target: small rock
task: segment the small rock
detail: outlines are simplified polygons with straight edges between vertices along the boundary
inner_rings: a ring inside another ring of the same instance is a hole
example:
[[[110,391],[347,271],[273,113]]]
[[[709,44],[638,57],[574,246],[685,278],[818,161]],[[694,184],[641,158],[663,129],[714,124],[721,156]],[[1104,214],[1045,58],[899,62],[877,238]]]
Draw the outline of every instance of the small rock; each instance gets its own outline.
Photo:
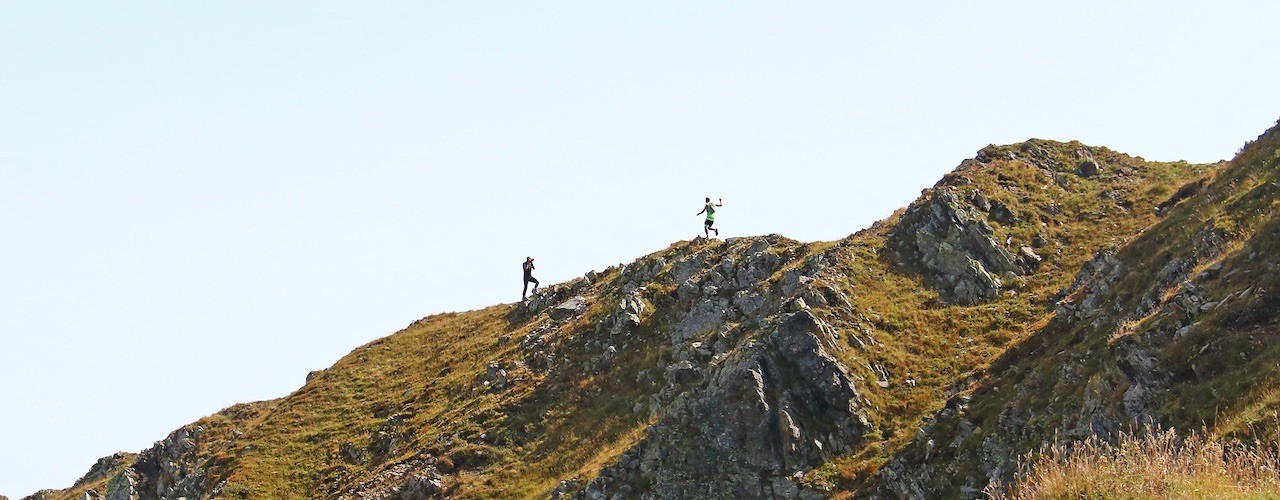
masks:
[[[977,208],[985,212],[991,210],[991,204],[989,200],[978,191],[974,191],[970,197],[970,202]]]
[[[675,385],[679,385],[696,381],[699,377],[698,369],[694,367],[690,361],[686,360],[667,367],[665,371],[665,377],[670,384]]]
[[[554,500],[564,498],[575,498],[576,495],[582,491],[584,484],[579,478],[575,477],[570,479],[562,481],[551,493],[551,498]]]
[[[1087,158],[1082,160],[1077,167],[1077,173],[1083,177],[1092,177],[1101,173],[1101,167],[1093,158]]]
[[[410,477],[399,490],[399,498],[408,499],[419,499],[434,498],[440,496],[444,491],[443,484],[440,477],[428,474],[417,474]]]
[[[1028,246],[1022,246],[1019,250],[1021,256],[1039,263],[1043,259],[1039,255],[1035,253],[1034,249]]]
[[[579,314],[586,309],[587,303],[585,298],[581,296],[574,296],[548,310],[548,314],[553,320],[560,321],[566,320]]]
[[[485,386],[495,390],[501,390],[505,388],[507,384],[507,373],[498,362],[490,362],[487,367],[486,372],[487,379],[484,383]]]
[[[623,324],[628,327],[634,328],[640,326],[641,322],[641,318],[636,314],[632,313],[627,313],[623,318]]]
[[[810,308],[803,298],[797,297],[787,303],[785,307],[787,312],[797,312],[809,310]]]

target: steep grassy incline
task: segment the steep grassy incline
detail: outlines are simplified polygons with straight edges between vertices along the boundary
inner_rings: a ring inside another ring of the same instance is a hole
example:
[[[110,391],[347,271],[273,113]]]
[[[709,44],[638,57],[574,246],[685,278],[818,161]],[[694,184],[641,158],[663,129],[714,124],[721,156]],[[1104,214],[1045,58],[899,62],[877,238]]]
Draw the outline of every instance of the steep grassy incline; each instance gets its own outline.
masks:
[[[952,398],[881,472],[881,493],[917,498],[974,493],[994,480],[1010,481],[1019,455],[1048,445],[1076,442],[1094,436],[1105,441],[1136,424],[1155,424],[1187,430],[1207,425],[1217,433],[1274,443],[1278,434],[1280,354],[1276,324],[1280,301],[1280,247],[1280,129],[1274,128],[1246,146],[1231,163],[1211,177],[1180,189],[1157,207],[1163,219],[1137,237],[1098,253],[1082,268],[1051,315],[998,359],[972,390]]]
[[[629,264],[554,286],[528,303],[432,316],[352,352],[331,368],[311,374],[305,387],[279,400],[237,405],[184,427],[148,450],[101,463],[71,489],[43,492],[42,498],[111,498],[498,497],[683,495],[809,497],[892,483],[868,482],[882,466],[905,464],[924,452],[916,429],[942,430],[933,416],[1016,359],[1004,351],[1012,344],[1022,353],[1045,335],[1046,321],[1080,269],[1100,250],[1133,247],[1147,227],[1165,228],[1199,197],[1190,194],[1217,166],[1150,162],[1082,144],[1033,140],[1020,144],[985,148],[892,218],[838,242],[806,244],[775,236],[681,242]]]
[[[1148,162],[1108,150],[1069,143],[1033,140],[1017,145],[987,147],[944,178],[902,213],[846,240],[848,253],[830,275],[832,284],[849,296],[852,307],[832,320],[841,330],[869,341],[869,346],[843,361],[874,383],[868,396],[874,403],[878,437],[856,451],[811,473],[809,480],[829,491],[856,490],[895,453],[915,439],[923,418],[941,410],[948,400],[970,388],[1009,345],[1018,345],[1039,328],[1076,272],[1097,250],[1116,247],[1158,221],[1155,208],[1187,184],[1193,185],[1211,172],[1215,166]],[[986,296],[962,292],[988,288]]]

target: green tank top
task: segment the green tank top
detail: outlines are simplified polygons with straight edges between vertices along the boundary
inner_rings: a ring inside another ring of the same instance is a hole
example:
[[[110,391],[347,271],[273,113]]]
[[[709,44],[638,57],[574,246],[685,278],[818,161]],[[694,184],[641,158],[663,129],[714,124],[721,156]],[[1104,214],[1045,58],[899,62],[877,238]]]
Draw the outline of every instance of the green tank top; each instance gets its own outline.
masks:
[[[707,203],[705,207],[707,214],[706,220],[713,221],[715,220],[715,209],[713,204]]]

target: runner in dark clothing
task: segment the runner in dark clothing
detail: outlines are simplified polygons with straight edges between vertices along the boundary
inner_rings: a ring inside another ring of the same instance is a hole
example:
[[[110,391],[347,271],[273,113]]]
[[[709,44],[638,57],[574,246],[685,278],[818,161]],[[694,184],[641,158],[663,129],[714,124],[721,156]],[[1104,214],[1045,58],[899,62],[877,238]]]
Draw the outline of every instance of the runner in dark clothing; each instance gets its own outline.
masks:
[[[715,217],[716,207],[723,207],[723,200],[719,198],[718,203],[709,202],[711,198],[707,197],[703,210],[694,215],[700,215],[705,212],[707,215],[704,227],[704,234],[708,239],[710,236],[710,232],[713,230],[718,237],[718,229],[712,227],[715,221]]]
[[[537,279],[532,276],[532,272],[535,268],[534,263],[534,259],[531,257],[527,257],[525,262],[522,265],[524,277],[524,286],[522,290],[522,301],[524,301],[528,290],[528,285],[531,281],[534,284],[532,292],[536,295],[536,293],[539,283]]]

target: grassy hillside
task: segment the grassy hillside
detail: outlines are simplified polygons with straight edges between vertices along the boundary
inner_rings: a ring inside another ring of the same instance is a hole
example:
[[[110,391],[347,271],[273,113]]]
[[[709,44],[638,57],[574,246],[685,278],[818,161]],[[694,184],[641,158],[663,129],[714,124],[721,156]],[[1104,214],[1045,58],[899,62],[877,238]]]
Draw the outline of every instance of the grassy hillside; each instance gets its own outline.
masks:
[[[812,473],[814,483],[831,485],[832,490],[856,490],[886,459],[914,439],[923,419],[942,409],[948,399],[968,389],[1010,345],[1018,345],[1039,328],[1053,309],[1057,294],[1068,286],[1078,268],[1098,250],[1117,247],[1159,220],[1154,208],[1182,186],[1211,174],[1213,166],[1147,162],[1100,148],[1087,148],[1079,144],[1033,140],[1019,145],[986,148],[978,154],[981,161],[967,161],[937,184],[926,197],[945,189],[968,201],[975,192],[1004,208],[999,217],[988,217],[994,239],[1012,250],[1029,245],[1042,259],[1033,272],[1015,278],[1001,298],[976,305],[947,305],[929,285],[928,271],[905,266],[897,252],[878,253],[897,228],[893,219],[849,238],[857,252],[841,260],[839,285],[851,296],[860,320],[848,325],[875,338],[879,345],[860,357],[845,360],[850,367],[873,367],[867,374],[888,373],[889,387],[874,392],[881,439],[870,443],[861,451]],[[1077,151],[1087,151],[1105,170],[1092,178],[1074,174],[1083,157]]]
[[[816,450],[777,452],[780,461],[800,470],[799,486],[836,497],[873,485],[885,463],[936,459],[919,437],[922,425],[938,437],[959,424],[937,415],[979,385],[978,394],[999,394],[997,378],[1038,368],[1012,368],[1049,341],[1056,306],[1082,267],[1100,250],[1160,255],[1160,249],[1140,247],[1144,231],[1176,232],[1197,187],[1218,193],[1220,166],[1152,162],[1081,144],[1034,140],[1020,144],[985,148],[925,193],[916,203],[874,226],[837,242],[805,244],[777,236],[680,242],[629,264],[556,286],[529,303],[432,316],[356,350],[328,369],[311,375],[305,387],[282,399],[233,406],[178,430],[157,446],[92,473],[68,490],[46,492],[45,498],[80,498],[85,492],[132,487],[139,498],[180,493],[224,498],[381,497],[407,490],[467,498],[545,497],[555,490],[568,494],[635,481],[642,488],[650,476],[601,476],[601,471],[637,470],[647,474],[664,465],[624,466],[635,456],[658,453],[670,433],[707,434],[706,422],[679,422],[728,394],[716,380],[774,343],[797,314],[812,314],[818,323],[818,359],[835,358],[854,385],[857,438],[834,443],[823,433]],[[823,427],[821,414],[798,405],[764,409],[803,436]],[[1202,213],[1238,241],[1264,220],[1260,215],[1223,216],[1206,207]],[[1280,396],[1272,391],[1246,410],[1271,416]],[[1215,202],[1239,205],[1241,215],[1262,203],[1238,196]],[[789,471],[760,491],[786,492]],[[803,402],[807,395],[768,395],[768,401]],[[1265,179],[1235,173],[1237,184],[1257,185]],[[1218,362],[1196,366],[1202,371],[1236,369]],[[577,296],[581,307],[555,307]],[[997,411],[1001,398],[975,411]],[[807,377],[783,371],[776,380]],[[826,460],[814,467],[795,458]]]
[[[881,476],[895,494],[956,492],[963,486],[980,488],[990,479],[1012,479],[1016,466],[1012,458],[1040,447],[1097,438],[1107,443],[1131,426],[1152,423],[1183,430],[1209,425],[1211,432],[1252,440],[1275,441],[1277,427],[1275,382],[1280,374],[1280,349],[1276,348],[1277,281],[1280,190],[1280,130],[1272,129],[1245,147],[1233,161],[1209,177],[1174,192],[1160,207],[1161,219],[1152,227],[1096,256],[1064,291],[1052,314],[999,357],[971,391],[949,401]]]

